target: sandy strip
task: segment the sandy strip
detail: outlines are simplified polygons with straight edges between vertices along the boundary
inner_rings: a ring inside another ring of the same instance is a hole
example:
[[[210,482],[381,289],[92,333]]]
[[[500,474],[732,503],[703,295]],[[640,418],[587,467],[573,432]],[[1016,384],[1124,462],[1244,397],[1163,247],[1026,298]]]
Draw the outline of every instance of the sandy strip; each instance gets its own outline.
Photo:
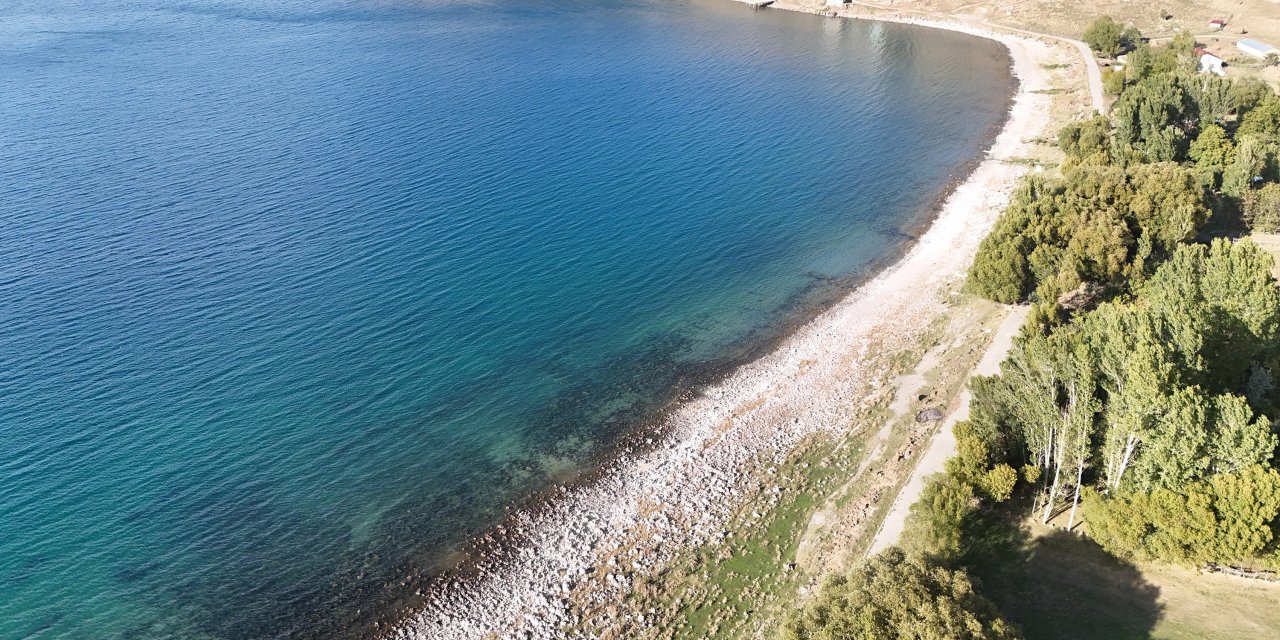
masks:
[[[980,242],[1006,205],[1017,179],[1027,168],[1001,160],[1027,156],[1032,138],[1041,135],[1049,120],[1050,96],[1032,92],[1050,88],[1050,79],[1040,64],[1052,61],[1051,46],[1039,40],[984,31],[969,25],[900,20],[995,39],[1009,48],[1020,85],[1006,125],[979,166],[946,200],[931,228],[900,261],[788,337],[773,353],[745,366],[673,412],[669,419],[669,439],[647,453],[621,457],[591,485],[563,492],[562,498],[535,514],[517,514],[513,526],[526,543],[504,556],[487,559],[479,577],[448,584],[432,593],[422,612],[390,634],[393,638],[441,640],[484,637],[537,638],[564,637],[563,626],[581,623],[593,630],[622,623],[643,624],[642,620],[577,619],[583,609],[598,611],[625,595],[636,581],[671,559],[680,549],[719,542],[724,523],[745,496],[744,484],[769,475],[769,465],[781,463],[799,442],[814,433],[847,429],[864,398],[858,390],[890,384],[886,372],[868,364],[876,350],[900,350],[918,343],[932,322],[946,312],[945,296],[963,276]]]

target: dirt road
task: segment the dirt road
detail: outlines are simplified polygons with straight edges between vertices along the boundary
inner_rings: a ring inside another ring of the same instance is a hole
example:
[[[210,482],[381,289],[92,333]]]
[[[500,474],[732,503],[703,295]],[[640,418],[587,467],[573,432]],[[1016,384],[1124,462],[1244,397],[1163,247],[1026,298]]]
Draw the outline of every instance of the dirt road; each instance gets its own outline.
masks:
[[[929,475],[942,471],[946,460],[955,454],[956,444],[952,428],[956,422],[968,419],[971,396],[969,389],[961,392],[958,407],[946,419],[930,442],[929,447],[921,458],[895,501],[868,550],[869,556],[899,542],[904,529],[910,506],[919,499]],[[1012,346],[1013,340],[1026,317],[1029,307],[1013,307],[996,331],[991,343],[979,362],[970,373],[970,377],[978,375],[988,376],[999,372],[999,366]]]

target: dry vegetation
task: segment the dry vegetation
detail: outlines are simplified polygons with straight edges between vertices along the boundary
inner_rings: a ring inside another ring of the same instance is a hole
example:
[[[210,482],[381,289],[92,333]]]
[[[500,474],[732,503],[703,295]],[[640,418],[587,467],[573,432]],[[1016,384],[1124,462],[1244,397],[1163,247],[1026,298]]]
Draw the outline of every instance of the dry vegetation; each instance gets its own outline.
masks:
[[[1087,25],[1086,17],[1109,15],[1120,22],[1135,26],[1146,36],[1157,41],[1188,30],[1210,50],[1232,63],[1229,75],[1260,75],[1273,83],[1280,82],[1280,67],[1264,68],[1255,60],[1239,54],[1234,43],[1245,36],[1280,46],[1280,0],[1028,0],[968,2],[964,0],[855,0],[855,8],[878,8],[900,12],[921,12],[999,26],[1079,39]],[[1220,31],[1210,30],[1208,22],[1213,19],[1227,20],[1227,27]],[[816,7],[826,4],[821,0],[790,0],[799,4]]]
[[[1041,525],[1033,518],[1008,528],[996,526],[989,533],[986,552],[1000,557],[974,572],[982,581],[983,590],[1033,640],[1069,640],[1078,638],[1203,640],[1274,637],[1280,626],[1280,585],[1219,574],[1210,574],[1170,565],[1136,565],[1111,556],[1083,536]]]

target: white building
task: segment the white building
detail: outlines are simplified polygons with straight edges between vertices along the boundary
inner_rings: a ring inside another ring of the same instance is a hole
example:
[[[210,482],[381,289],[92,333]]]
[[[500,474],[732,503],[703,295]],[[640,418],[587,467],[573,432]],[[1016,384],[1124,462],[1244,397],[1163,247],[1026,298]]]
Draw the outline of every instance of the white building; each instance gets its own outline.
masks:
[[[1249,55],[1259,58],[1264,59],[1269,55],[1274,53],[1280,55],[1280,50],[1273,46],[1253,39],[1242,39],[1235,44],[1239,50]]]
[[[1200,55],[1199,68],[1199,72],[1212,73],[1219,76],[1226,76],[1225,66],[1225,62],[1220,58],[1210,53],[1206,52]]]

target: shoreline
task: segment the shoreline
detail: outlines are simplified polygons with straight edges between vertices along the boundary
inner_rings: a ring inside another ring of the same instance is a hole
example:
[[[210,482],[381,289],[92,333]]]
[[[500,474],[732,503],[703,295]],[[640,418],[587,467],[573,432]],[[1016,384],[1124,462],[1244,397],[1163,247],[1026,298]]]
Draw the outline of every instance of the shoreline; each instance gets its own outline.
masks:
[[[515,511],[501,532],[511,537],[503,552],[478,560],[470,570],[442,581],[428,596],[424,608],[391,632],[393,638],[467,638],[522,633],[527,637],[554,637],[562,626],[594,622],[574,619],[573,604],[599,605],[624,595],[634,581],[659,568],[679,550],[717,542],[725,519],[746,494],[743,485],[778,464],[807,436],[842,430],[856,411],[863,387],[878,388],[890,382],[866,362],[869,351],[911,345],[946,311],[946,294],[958,282],[1026,167],[1005,162],[1020,155],[1048,123],[1050,97],[1037,92],[1049,88],[1041,63],[1050,46],[1035,39],[989,31],[967,24],[912,18],[841,15],[957,31],[998,41],[1009,51],[1016,88],[1003,127],[965,180],[947,194],[927,230],[892,263],[821,313],[803,323],[766,353],[685,398],[664,414],[658,440],[638,454],[625,451],[592,475],[593,481],[551,491],[558,497],[536,512]],[[793,5],[775,4],[774,8],[822,13]]]

